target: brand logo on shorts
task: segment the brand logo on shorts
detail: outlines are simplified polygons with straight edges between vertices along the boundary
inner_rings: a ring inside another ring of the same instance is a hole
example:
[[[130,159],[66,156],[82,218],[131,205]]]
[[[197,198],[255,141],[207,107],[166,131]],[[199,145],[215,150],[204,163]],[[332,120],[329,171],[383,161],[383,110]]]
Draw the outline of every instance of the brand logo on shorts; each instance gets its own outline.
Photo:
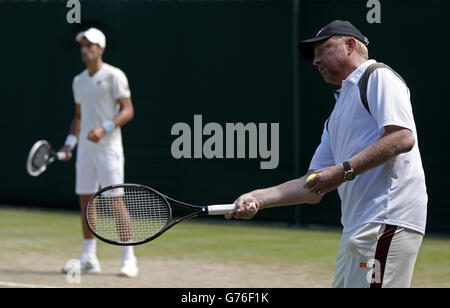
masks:
[[[366,262],[360,262],[359,264],[359,268],[362,269],[368,270],[366,278],[369,283],[381,283],[381,266],[380,262],[376,259],[370,259]]]

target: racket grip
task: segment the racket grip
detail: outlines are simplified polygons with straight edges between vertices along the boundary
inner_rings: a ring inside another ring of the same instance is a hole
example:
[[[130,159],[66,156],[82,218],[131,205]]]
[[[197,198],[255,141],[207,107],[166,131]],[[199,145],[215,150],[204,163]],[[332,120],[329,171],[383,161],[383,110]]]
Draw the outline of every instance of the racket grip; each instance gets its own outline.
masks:
[[[64,152],[57,152],[56,155],[58,160],[62,160],[67,158],[67,154]]]
[[[221,204],[219,205],[213,205],[207,206],[208,211],[208,215],[223,215],[229,212],[234,210],[236,207],[236,205],[234,204]]]

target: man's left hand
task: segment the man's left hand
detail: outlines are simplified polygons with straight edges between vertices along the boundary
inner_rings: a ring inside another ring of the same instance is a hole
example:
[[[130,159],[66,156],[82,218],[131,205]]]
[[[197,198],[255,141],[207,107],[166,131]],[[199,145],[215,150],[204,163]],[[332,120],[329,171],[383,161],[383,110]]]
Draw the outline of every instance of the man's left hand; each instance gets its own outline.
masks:
[[[304,186],[305,189],[309,189],[312,193],[323,194],[332,191],[338,187],[345,182],[344,175],[344,169],[341,163],[340,165],[329,167],[322,169],[314,171],[317,175],[307,182]]]
[[[91,130],[88,134],[88,140],[89,140],[96,143],[98,142],[104,137],[105,133],[105,129],[101,126],[100,126]]]

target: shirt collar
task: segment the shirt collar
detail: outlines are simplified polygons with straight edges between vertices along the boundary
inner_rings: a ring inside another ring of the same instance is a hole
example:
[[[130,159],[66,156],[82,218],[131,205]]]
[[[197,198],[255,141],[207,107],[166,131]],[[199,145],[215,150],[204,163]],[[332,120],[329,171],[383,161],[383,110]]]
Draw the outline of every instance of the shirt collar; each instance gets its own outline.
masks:
[[[340,89],[333,91],[333,92],[336,102],[339,98],[341,89]]]
[[[371,59],[372,60],[368,60],[362,64],[356,69],[343,81],[342,85],[344,85],[344,83],[351,82],[349,83],[357,84],[368,66],[376,62],[375,60]]]

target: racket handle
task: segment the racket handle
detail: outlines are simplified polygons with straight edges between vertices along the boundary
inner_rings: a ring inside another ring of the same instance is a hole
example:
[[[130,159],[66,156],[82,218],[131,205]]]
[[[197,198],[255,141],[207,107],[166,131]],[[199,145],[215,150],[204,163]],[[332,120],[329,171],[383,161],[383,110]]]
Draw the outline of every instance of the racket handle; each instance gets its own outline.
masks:
[[[58,160],[62,160],[67,158],[67,154],[64,152],[57,152],[56,155]]]
[[[223,204],[219,205],[215,205],[207,206],[208,211],[208,215],[223,215],[227,213],[236,209],[237,208],[236,204]],[[256,206],[254,202],[249,203],[249,205],[256,208]]]
[[[213,205],[207,206],[208,211],[208,215],[223,215],[229,212],[234,210],[236,207],[236,205],[234,204],[221,204],[219,205]]]

